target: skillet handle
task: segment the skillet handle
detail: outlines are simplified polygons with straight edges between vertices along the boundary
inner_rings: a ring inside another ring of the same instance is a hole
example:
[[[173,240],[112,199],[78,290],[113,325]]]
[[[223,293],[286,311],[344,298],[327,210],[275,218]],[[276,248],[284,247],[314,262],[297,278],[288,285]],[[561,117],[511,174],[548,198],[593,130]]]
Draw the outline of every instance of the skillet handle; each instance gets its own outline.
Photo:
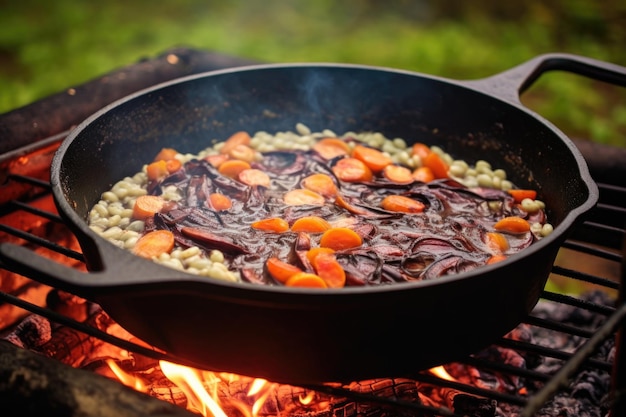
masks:
[[[8,243],[0,243],[0,260],[5,267],[12,271],[29,277],[36,281],[65,291],[97,303],[102,296],[124,294],[132,288],[145,290],[157,288],[160,284],[178,282],[182,281],[179,272],[159,265],[151,261],[143,261],[134,255],[126,254],[121,249],[118,258],[113,258],[111,254],[111,259],[119,259],[120,262],[109,262],[103,270],[84,272],[36,254],[31,250],[19,245]],[[123,256],[128,256],[129,260],[124,260]]]
[[[525,91],[544,73],[555,70],[566,71],[619,86],[626,87],[626,67],[586,57],[571,54],[559,53],[551,53],[540,55],[522,64],[500,73],[486,78],[463,82],[468,86],[476,88],[487,93],[520,105],[520,95]]]
[[[0,246],[0,258],[5,266],[13,272],[28,276],[38,282],[57,288],[93,301],[92,298],[94,287],[89,285],[90,282],[97,283],[98,280],[94,280],[95,273],[86,273],[36,254],[31,250],[19,245],[8,243],[2,243]]]

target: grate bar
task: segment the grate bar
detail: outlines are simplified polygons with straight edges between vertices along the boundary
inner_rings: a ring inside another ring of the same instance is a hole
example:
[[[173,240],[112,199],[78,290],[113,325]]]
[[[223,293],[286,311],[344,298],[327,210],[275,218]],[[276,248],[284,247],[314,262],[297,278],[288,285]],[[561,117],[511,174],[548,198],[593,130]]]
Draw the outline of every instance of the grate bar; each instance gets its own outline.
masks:
[[[84,262],[84,258],[82,253],[73,250],[51,241],[13,227],[5,225],[0,223],[0,230],[7,233],[20,238],[30,243],[46,248],[73,259]]]
[[[58,214],[54,213],[34,207],[26,203],[14,200],[9,203],[9,205],[14,207],[15,211],[20,210],[30,213],[49,220],[59,223],[64,224],[63,220]]]
[[[503,338],[498,343],[498,345],[516,350],[520,350],[532,353],[535,353],[545,357],[550,357],[566,361],[572,358],[574,354],[551,348],[535,344],[525,342],[521,342]],[[589,359],[585,362],[590,366],[610,372],[613,364],[595,359]]]
[[[570,379],[582,366],[588,359],[605,340],[614,335],[618,327],[626,317],[626,304],[623,304],[607,321],[604,325],[600,327],[588,341],[578,349],[568,362],[545,384],[543,388],[528,400],[528,404],[519,417],[531,417],[540,410],[542,406],[556,394],[561,389],[567,388]]]
[[[614,281],[586,273],[554,265],[552,268],[552,273],[568,277],[573,279],[603,286],[607,288],[614,289],[618,289],[620,284]]]
[[[569,305],[573,307],[580,308],[593,312],[601,314],[608,316],[614,313],[615,308],[609,306],[601,305],[566,295],[552,292],[544,290],[541,297],[546,300],[557,302],[557,303]]]

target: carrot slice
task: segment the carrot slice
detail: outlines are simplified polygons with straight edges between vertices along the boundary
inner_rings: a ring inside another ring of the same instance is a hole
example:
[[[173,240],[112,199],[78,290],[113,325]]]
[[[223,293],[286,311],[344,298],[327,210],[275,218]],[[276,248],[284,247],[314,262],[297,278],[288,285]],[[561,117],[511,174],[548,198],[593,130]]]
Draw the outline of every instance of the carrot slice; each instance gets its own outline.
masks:
[[[500,254],[496,254],[487,259],[486,264],[493,264],[504,260],[508,257],[506,255]]]
[[[342,140],[338,138],[323,138],[314,144],[312,148],[325,159],[329,160],[339,156],[349,155],[350,149],[348,144]]]
[[[392,159],[379,150],[362,145],[356,145],[352,151],[351,156],[361,161],[372,171],[376,173],[381,172],[384,168],[392,163]]]
[[[209,196],[209,201],[213,209],[218,211],[222,211],[230,209],[232,207],[232,203],[231,199],[227,196],[223,194],[217,193],[211,193]]]
[[[449,166],[438,154],[434,152],[430,152],[423,160],[423,166],[426,166],[430,168],[437,179],[448,178],[448,172]]]
[[[160,152],[155,156],[154,161],[164,160],[167,161],[171,160],[176,159],[176,156],[178,153],[175,149],[171,148],[162,148]]]
[[[433,181],[435,177],[431,169],[428,167],[423,166],[418,168],[413,171],[412,175],[415,180],[418,181],[426,183]]]
[[[332,228],[323,233],[320,239],[320,246],[330,248],[337,251],[359,247],[362,243],[362,237],[349,228],[337,227],[339,228]]]
[[[381,200],[381,207],[387,210],[396,212],[411,213],[421,213],[425,210],[425,205],[421,202],[404,196],[398,195],[390,195]]]
[[[136,198],[133,208],[133,213],[132,215],[134,219],[144,220],[155,215],[157,213],[161,211],[165,203],[165,201],[162,197],[153,195],[143,195]]]
[[[298,273],[303,272],[300,268],[296,266],[280,260],[275,257],[270,257],[266,262],[266,267],[268,272],[273,278],[282,283],[286,283],[292,276]]]
[[[225,141],[223,145],[220,149],[220,153],[225,154],[229,154],[232,149],[239,145],[245,145],[249,146],[251,141],[251,137],[246,131],[240,131],[233,134]]]
[[[285,286],[296,287],[322,288],[327,288],[327,285],[325,281],[317,275],[310,273],[305,272],[301,272],[294,275],[287,280]]]
[[[227,155],[231,158],[244,161],[249,162],[249,163],[254,161],[256,157],[256,152],[250,146],[242,144],[238,144],[228,151]]]
[[[291,226],[291,230],[295,232],[321,233],[331,228],[330,224],[324,219],[320,217],[316,216],[308,216],[297,219]]]
[[[306,189],[294,189],[284,194],[283,199],[284,203],[288,205],[325,205],[325,200],[323,196],[313,191]]]
[[[167,162],[164,160],[158,160],[147,165],[146,170],[147,176],[149,180],[158,180],[165,177],[169,174],[167,167]]]
[[[218,168],[224,162],[229,159],[229,156],[225,154],[220,154],[216,155],[208,155],[203,159],[210,163],[213,167]]]
[[[530,231],[530,225],[528,221],[522,218],[515,216],[510,216],[502,219],[495,223],[494,228],[499,231],[513,233],[524,233]]]
[[[402,184],[406,184],[410,183],[414,181],[411,170],[406,167],[398,165],[391,164],[386,166],[383,170],[383,176],[393,183]]]
[[[309,262],[313,265],[315,258],[319,255],[323,253],[329,254],[333,254],[335,253],[334,249],[326,247],[316,247],[310,249],[306,252],[306,256]]]
[[[346,275],[344,270],[337,260],[334,254],[330,253],[319,253],[314,259],[312,263],[317,275],[324,280],[329,288],[344,288],[346,281]]]
[[[528,198],[532,200],[536,200],[537,194],[536,190],[524,189],[510,189],[512,190],[508,190],[508,192],[513,198],[515,203],[519,203],[526,198]]]
[[[270,177],[264,172],[258,169],[251,168],[242,170],[238,175],[238,179],[245,184],[252,186],[261,186],[269,188],[271,183]]]
[[[499,253],[504,252],[509,249],[509,243],[506,237],[502,233],[496,232],[487,232],[485,235],[486,242],[488,247],[495,253]]]
[[[281,233],[289,230],[289,225],[286,220],[279,218],[266,218],[268,219],[263,219],[252,223],[252,227],[259,230],[270,232]]]
[[[327,197],[331,197],[337,195],[337,188],[334,181],[329,175],[320,173],[316,173],[309,176],[303,179],[301,183],[302,187],[315,192],[319,194]]]
[[[348,157],[338,160],[337,163],[331,169],[340,180],[348,182],[364,182],[371,181],[373,177],[373,174],[370,168],[360,160],[352,157]]]
[[[252,168],[249,163],[245,161],[229,159],[225,161],[220,165],[218,169],[219,173],[230,178],[237,179],[239,174],[244,170]]]
[[[182,163],[180,160],[176,159],[169,159],[171,160],[166,160],[166,169],[168,173],[172,173],[177,171],[182,168]]]
[[[138,239],[133,249],[133,253],[144,258],[152,259],[161,255],[162,254],[171,252],[174,246],[175,239],[173,233],[168,230],[155,230],[145,234]]]
[[[411,154],[419,156],[422,161],[424,159],[432,152],[429,146],[423,143],[419,142],[417,142],[412,146],[411,150]]]

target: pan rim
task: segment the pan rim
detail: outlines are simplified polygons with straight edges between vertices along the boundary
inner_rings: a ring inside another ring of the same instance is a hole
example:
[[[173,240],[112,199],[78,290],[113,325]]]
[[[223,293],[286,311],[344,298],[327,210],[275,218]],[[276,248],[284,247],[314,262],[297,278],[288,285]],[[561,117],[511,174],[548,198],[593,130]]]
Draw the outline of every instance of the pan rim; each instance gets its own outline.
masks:
[[[340,289],[307,289],[273,286],[261,286],[240,282],[235,283],[216,279],[210,280],[209,285],[216,285],[246,292],[250,290],[263,293],[314,296],[369,294],[381,292],[392,292],[445,284],[471,278],[516,262],[521,257],[530,256],[565,239],[567,233],[576,222],[597,203],[599,192],[596,183],[592,180],[583,157],[572,141],[554,125],[540,115],[528,109],[519,103],[510,101],[484,91],[469,82],[402,69],[358,64],[322,62],[297,62],[292,63],[258,64],[204,72],[173,79],[135,92],[113,102],[94,113],[74,128],[61,144],[54,155],[51,170],[51,184],[54,198],[63,213],[80,232],[92,240],[101,252],[109,251],[106,245],[124,252],[129,256],[141,262],[155,264],[150,260],[142,259],[114,245],[90,229],[85,219],[81,218],[66,199],[61,178],[60,169],[65,154],[74,141],[93,123],[114,109],[126,103],[162,89],[204,78],[228,74],[263,70],[292,69],[307,69],[322,68],[388,72],[413,77],[418,77],[470,90],[507,105],[532,117],[545,126],[564,143],[575,160],[580,182],[587,187],[587,195],[582,203],[568,211],[553,233],[496,265],[485,265],[470,271],[443,276],[433,280],[360,287],[348,287]],[[191,281],[206,283],[206,278],[172,269],[169,275],[175,275]],[[125,282],[102,282],[102,286],[121,284],[130,285],[141,283],[124,278]],[[158,268],[171,269],[157,264]]]

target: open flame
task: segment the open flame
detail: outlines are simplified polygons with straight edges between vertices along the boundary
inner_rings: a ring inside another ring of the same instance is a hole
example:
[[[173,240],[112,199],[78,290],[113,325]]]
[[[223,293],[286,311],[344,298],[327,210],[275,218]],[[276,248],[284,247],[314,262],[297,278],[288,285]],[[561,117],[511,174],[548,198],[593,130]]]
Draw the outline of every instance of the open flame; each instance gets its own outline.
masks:
[[[188,400],[188,408],[192,410],[196,410],[204,416],[227,417],[226,413],[222,410],[217,402],[205,387],[204,382],[199,371],[192,368],[165,361],[160,361],[161,369],[165,376],[177,385],[184,393]]]
[[[162,360],[159,364],[161,371],[165,377],[181,390],[187,400],[187,409],[206,417],[228,417],[225,406],[238,411],[239,415],[246,417],[254,417],[259,416],[264,405],[268,398],[276,388],[277,384],[272,383],[260,378],[250,378],[228,373],[219,373],[201,370]],[[138,376],[130,374],[119,367],[113,359],[105,361],[120,382],[141,392],[148,392],[147,384]],[[224,396],[220,394],[220,383],[231,383],[237,380],[248,383],[247,397],[251,399],[250,404],[233,398],[227,398],[228,404],[224,404]],[[315,399],[315,392],[309,392],[305,395],[300,395],[299,400],[303,406],[309,404]]]
[[[429,372],[438,377],[449,381],[454,381],[456,380],[453,376],[449,374],[443,366],[437,366],[430,369]]]

